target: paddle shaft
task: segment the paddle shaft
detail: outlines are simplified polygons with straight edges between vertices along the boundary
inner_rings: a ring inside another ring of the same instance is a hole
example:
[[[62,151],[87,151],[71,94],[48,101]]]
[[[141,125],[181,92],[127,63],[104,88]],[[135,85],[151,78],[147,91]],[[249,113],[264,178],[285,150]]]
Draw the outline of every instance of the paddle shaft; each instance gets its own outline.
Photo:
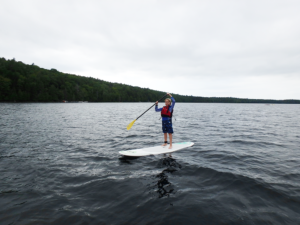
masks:
[[[155,103],[143,113],[138,117],[137,117],[136,121],[137,120],[142,116],[154,106],[155,106],[156,103]],[[161,98],[157,101],[159,102],[160,101],[168,95],[167,93],[166,95],[165,95]]]

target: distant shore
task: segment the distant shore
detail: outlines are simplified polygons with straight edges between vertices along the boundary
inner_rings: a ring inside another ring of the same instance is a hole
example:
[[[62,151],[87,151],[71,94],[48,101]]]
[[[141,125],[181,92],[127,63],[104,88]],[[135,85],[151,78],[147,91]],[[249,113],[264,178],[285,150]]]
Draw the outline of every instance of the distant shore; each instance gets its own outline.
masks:
[[[200,103],[207,104],[244,104],[257,104],[272,105],[285,104],[287,105],[300,104],[300,103],[294,103],[278,102],[274,103],[262,102],[257,103],[249,102],[237,102],[239,103],[231,102],[178,102],[177,100],[177,103],[189,103],[202,104]],[[1,101],[0,104],[5,104],[3,103],[10,104],[32,104],[47,103],[51,104],[56,103],[60,104],[79,103],[116,103],[153,103],[151,102],[65,102],[67,103],[63,102],[7,102]]]
[[[117,83],[113,83],[90,77],[86,77],[59,72],[55,69],[48,70],[41,68],[34,64],[28,65],[14,59],[8,61],[4,58],[0,58],[0,102],[21,103],[43,103],[73,102],[73,103],[88,102],[154,102],[166,93],[159,91]],[[291,99],[283,100],[261,99],[253,99],[229,97],[207,97],[182,95],[171,93],[177,102],[194,103],[252,103],[275,104],[300,104],[300,100]]]

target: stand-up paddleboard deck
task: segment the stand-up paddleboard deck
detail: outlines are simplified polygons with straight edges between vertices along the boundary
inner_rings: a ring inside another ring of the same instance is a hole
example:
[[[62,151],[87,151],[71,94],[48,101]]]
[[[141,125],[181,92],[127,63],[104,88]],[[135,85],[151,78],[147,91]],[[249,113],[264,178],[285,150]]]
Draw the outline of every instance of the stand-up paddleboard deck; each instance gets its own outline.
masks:
[[[173,143],[172,148],[173,149],[169,149],[169,145],[165,146],[159,146],[146,148],[140,149],[131,150],[123,151],[119,151],[120,154],[125,156],[138,157],[144,156],[161,154],[174,152],[185,148],[193,146],[195,144],[192,142],[183,142],[181,143]]]

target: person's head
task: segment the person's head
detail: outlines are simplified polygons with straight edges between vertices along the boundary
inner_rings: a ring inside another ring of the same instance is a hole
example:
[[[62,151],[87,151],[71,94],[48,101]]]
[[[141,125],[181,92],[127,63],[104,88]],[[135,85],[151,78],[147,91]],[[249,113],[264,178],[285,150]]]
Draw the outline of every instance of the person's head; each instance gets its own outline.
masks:
[[[171,104],[171,99],[170,98],[166,98],[165,100],[165,104],[166,106],[170,106]]]

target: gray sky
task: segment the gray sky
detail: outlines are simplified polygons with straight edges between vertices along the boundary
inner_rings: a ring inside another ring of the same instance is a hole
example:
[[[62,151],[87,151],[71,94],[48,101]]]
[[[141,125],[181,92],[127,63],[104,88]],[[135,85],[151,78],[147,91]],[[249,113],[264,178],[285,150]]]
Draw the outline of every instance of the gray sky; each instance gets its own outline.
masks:
[[[44,68],[55,68],[60,71],[74,74],[99,78],[104,80],[186,95],[207,96],[285,99],[300,99],[300,0],[260,0],[242,1],[222,0],[190,1],[186,0],[134,1],[124,0],[120,1],[82,0],[34,0],[1,0],[0,13],[0,57],[12,58],[29,64],[33,63]]]

